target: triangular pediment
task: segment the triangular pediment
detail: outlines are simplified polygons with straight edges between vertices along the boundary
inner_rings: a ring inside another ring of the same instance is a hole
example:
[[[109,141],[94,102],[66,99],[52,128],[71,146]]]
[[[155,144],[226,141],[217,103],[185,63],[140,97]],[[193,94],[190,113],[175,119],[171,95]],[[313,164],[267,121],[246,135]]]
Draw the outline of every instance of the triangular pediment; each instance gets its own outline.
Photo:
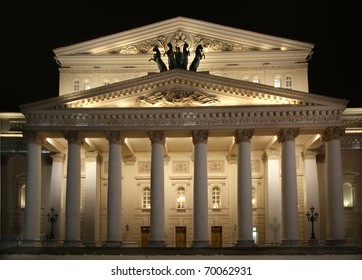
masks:
[[[192,107],[225,107],[230,106],[239,107],[268,107],[272,106],[280,108],[284,106],[290,110],[290,106],[300,106],[342,108],[346,107],[347,101],[314,94],[279,88],[261,84],[213,75],[206,72],[196,72],[179,69],[174,69],[164,72],[151,74],[141,77],[112,84],[84,91],[72,93],[57,97],[23,105],[21,111],[72,109],[86,109],[129,108]]]
[[[167,52],[167,43],[172,43],[173,47],[178,47],[182,48],[184,43],[188,42],[190,53],[200,44],[204,47],[204,51],[208,56],[208,61],[204,62],[205,67],[219,63],[228,66],[246,64],[255,58],[254,52],[258,52],[259,59],[265,62],[265,57],[270,62],[284,60],[303,63],[313,48],[312,44],[244,30],[184,17],[178,17],[163,21],[88,41],[60,48],[54,49],[58,63],[63,67],[79,65],[94,64],[105,65],[124,65],[124,67],[134,67],[147,65],[149,56],[153,53],[153,47],[157,46],[163,54]],[[222,60],[218,59],[222,53]]]

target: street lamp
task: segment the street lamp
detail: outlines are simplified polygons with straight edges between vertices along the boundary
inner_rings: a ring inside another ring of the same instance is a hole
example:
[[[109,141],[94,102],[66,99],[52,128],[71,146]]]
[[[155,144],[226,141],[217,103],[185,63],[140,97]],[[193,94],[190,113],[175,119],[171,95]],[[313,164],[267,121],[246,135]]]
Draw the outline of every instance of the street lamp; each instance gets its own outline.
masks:
[[[53,226],[55,222],[56,222],[58,218],[58,214],[54,212],[56,211],[55,210],[53,206],[50,210],[52,212],[47,214],[49,224],[50,222],[51,224],[51,228],[50,239],[52,240],[54,239],[54,235]]]
[[[317,239],[315,238],[314,227],[314,222],[316,222],[318,218],[319,214],[316,212],[314,212],[315,208],[313,206],[310,208],[310,212],[307,212],[306,216],[309,223],[310,222],[311,222],[312,232],[311,230],[311,235],[310,239],[313,240]]]

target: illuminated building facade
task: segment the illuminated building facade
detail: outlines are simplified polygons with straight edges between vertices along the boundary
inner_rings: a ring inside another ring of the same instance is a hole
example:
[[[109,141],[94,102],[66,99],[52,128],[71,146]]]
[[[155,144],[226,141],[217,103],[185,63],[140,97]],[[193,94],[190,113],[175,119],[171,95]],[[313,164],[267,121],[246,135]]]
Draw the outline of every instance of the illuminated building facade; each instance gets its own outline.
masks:
[[[361,108],[347,108],[348,101],[308,92],[308,63],[313,48],[312,44],[247,31],[182,17],[178,17],[150,25],[54,50],[60,76],[59,97],[21,105],[21,114],[2,114],[2,141],[1,236],[3,245],[41,246],[51,230],[47,215],[53,207],[58,215],[54,225],[54,243],[60,246],[113,246],[200,247],[284,245],[307,245],[312,231],[306,215],[312,205],[320,215],[314,226],[319,244],[360,244],[362,240],[362,186],[361,177],[362,165]],[[187,66],[173,66],[173,59],[177,60],[179,54]],[[199,57],[196,51],[198,46],[203,46]]]

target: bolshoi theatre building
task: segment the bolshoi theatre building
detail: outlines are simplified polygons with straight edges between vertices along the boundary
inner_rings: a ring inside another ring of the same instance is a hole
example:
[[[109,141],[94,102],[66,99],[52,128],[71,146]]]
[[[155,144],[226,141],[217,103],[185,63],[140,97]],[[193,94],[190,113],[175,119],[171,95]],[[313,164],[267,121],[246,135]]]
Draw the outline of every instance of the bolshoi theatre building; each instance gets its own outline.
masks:
[[[59,96],[21,105],[19,113],[1,113],[1,246],[68,246],[171,247],[207,247],[309,245],[311,240],[317,245],[362,244],[362,108],[348,108],[348,100],[312,93],[308,89],[308,63],[312,58],[314,44],[257,33],[184,17],[177,17],[163,21],[88,41],[54,49],[55,61],[59,66]]]

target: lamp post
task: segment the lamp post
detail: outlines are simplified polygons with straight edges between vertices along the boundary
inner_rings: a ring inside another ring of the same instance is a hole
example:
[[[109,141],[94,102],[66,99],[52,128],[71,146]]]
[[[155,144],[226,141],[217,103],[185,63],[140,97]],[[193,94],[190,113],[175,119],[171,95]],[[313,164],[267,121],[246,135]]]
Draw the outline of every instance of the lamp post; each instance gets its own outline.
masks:
[[[50,222],[51,224],[51,228],[50,239],[52,240],[54,239],[54,235],[53,226],[56,221],[57,221],[58,215],[58,214],[54,212],[56,211],[55,210],[53,206],[50,210],[52,212],[47,214],[49,224]]]
[[[312,228],[310,240],[314,240],[316,239],[314,231],[314,222],[316,222],[318,218],[319,214],[316,212],[314,212],[315,208],[313,206],[310,208],[310,212],[307,212],[306,216],[309,223],[310,222],[311,222],[311,226]]]

